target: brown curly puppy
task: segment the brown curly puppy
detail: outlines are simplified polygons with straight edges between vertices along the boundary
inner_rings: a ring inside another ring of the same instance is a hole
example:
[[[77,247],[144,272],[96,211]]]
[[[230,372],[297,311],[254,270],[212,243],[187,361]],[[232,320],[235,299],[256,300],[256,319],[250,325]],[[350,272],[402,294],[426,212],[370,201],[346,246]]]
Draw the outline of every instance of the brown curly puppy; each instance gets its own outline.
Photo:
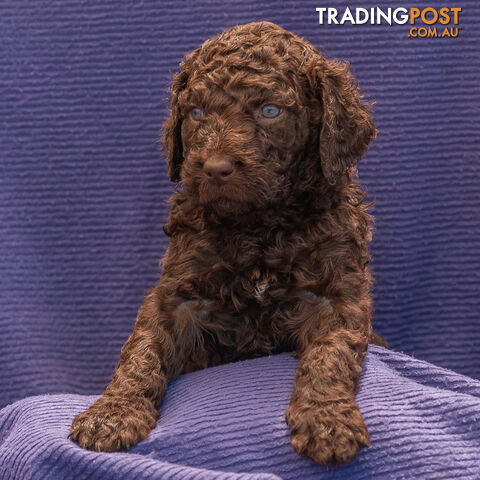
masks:
[[[186,56],[173,82],[170,116],[163,127],[170,179],[183,185],[171,198],[172,209],[165,231],[171,237],[160,281],[139,310],[134,331],[123,347],[117,370],[102,397],[74,420],[69,436],[83,447],[99,451],[123,450],[148,436],[159,415],[157,408],[171,379],[181,373],[236,360],[294,350],[300,360],[287,417],[293,449],[323,465],[351,461],[360,449],[369,445],[369,435],[354,397],[369,339],[380,341],[372,332],[368,243],[371,238],[371,218],[364,203],[365,194],[355,181],[356,165],[376,132],[367,106],[361,103],[358,87],[346,64],[324,58],[310,43],[270,22],[258,22],[228,29]]]

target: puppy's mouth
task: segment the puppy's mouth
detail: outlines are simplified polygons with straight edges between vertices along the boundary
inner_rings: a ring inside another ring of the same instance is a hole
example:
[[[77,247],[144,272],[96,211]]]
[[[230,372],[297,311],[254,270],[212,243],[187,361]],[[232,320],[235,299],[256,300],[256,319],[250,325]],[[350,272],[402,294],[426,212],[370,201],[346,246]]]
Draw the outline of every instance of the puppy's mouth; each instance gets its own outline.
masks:
[[[214,213],[221,217],[232,216],[237,216],[240,214],[246,214],[259,208],[264,206],[264,196],[261,195],[262,189],[249,178],[244,178],[236,173],[229,176],[228,180],[214,182],[205,175],[193,175],[185,179],[184,183],[184,187],[194,202],[199,206],[203,207],[206,211]]]
[[[233,182],[229,182],[215,183],[202,178],[198,184],[198,199],[200,204],[205,205],[226,204],[241,201],[244,194],[243,190],[240,185]]]

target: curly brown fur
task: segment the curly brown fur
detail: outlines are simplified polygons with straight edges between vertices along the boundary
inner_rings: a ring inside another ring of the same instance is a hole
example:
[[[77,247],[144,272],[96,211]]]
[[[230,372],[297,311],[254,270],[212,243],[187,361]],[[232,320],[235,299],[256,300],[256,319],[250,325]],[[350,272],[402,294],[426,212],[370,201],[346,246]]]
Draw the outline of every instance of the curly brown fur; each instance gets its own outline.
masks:
[[[126,449],[146,436],[153,427],[168,381],[180,373],[236,360],[294,350],[300,359],[293,394],[286,416],[294,450],[324,465],[350,461],[362,447],[369,446],[369,435],[354,398],[369,339],[382,340],[372,332],[368,243],[371,238],[372,218],[367,212],[364,191],[357,185],[355,164],[363,155],[376,132],[367,105],[362,103],[358,86],[345,63],[326,59],[308,42],[270,22],[260,22],[234,27],[211,39],[186,56],[172,84],[171,113],[163,128],[170,179],[184,185],[171,198],[171,212],[165,231],[171,237],[160,280],[139,311],[134,331],[124,346],[115,375],[100,400],[73,420],[70,436],[85,448],[108,451]],[[261,108],[271,104],[281,109],[278,116],[268,119]]]

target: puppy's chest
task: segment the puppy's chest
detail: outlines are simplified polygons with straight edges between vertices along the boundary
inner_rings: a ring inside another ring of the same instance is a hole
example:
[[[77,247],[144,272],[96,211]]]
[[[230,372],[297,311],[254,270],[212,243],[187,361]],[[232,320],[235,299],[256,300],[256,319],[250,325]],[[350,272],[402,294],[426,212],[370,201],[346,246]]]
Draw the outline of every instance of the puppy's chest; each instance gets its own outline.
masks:
[[[294,322],[295,312],[300,309],[299,305],[305,295],[305,290],[298,284],[296,272],[299,267],[299,262],[310,271],[313,267],[308,260],[309,251],[300,249],[299,244],[290,243],[284,240],[271,244],[247,241],[237,243],[236,248],[219,250],[217,259],[213,258],[215,269],[210,275],[202,277],[195,301],[194,316],[201,325],[203,330],[216,339],[214,344],[222,346],[222,351],[261,353],[270,353],[279,351],[289,345],[289,333]],[[309,288],[307,293],[311,296],[316,291]],[[207,334],[206,341],[210,338]]]
[[[278,272],[272,271],[262,265],[258,265],[252,269],[242,272],[238,274],[238,281],[233,281],[231,286],[233,295],[237,292],[246,296],[246,298],[250,300],[250,304],[255,303],[261,306],[267,306],[271,300],[271,291],[277,289],[281,283],[286,284],[286,279],[282,279],[280,274]]]
[[[241,243],[228,262],[233,267],[231,271],[226,273],[228,280],[224,285],[223,292],[238,306],[242,305],[252,308],[266,309],[271,306],[275,306],[280,300],[285,297],[288,291],[295,287],[296,280],[294,274],[297,258],[295,245],[285,242],[279,247],[278,245],[260,244],[253,246],[248,241],[243,246]],[[303,252],[304,261],[308,261],[308,254]]]

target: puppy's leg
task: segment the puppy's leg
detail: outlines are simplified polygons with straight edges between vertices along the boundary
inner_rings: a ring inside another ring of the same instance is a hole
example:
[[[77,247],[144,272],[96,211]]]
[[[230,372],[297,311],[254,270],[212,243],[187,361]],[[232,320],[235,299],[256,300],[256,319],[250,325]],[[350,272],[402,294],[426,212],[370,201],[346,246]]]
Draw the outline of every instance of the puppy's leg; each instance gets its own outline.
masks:
[[[312,310],[313,321],[308,327],[309,331],[304,333],[299,351],[299,361],[292,398],[286,413],[286,420],[290,427],[291,441],[293,447],[298,453],[309,457],[319,464],[328,465],[348,462],[354,458],[359,450],[370,445],[369,434],[355,400],[355,395],[362,368],[362,363],[368,347],[368,333],[361,329],[350,328],[346,325],[342,326],[341,317],[334,307],[328,314]],[[351,313],[355,311],[359,314],[360,310],[353,305]]]
[[[155,425],[160,412],[156,408],[164,396],[168,380],[179,373],[185,360],[181,355],[186,346],[178,351],[173,330],[169,326],[170,322],[160,306],[159,299],[154,290],[146,299],[139,311],[133,333],[123,346],[118,366],[112,380],[101,397],[88,409],[76,416],[72,424],[69,437],[78,442],[81,447],[97,451],[111,451],[126,450],[141,440],[146,438]]]
[[[348,462],[354,458],[360,449],[370,445],[369,434],[355,400],[356,387],[361,371],[362,362],[367,350],[368,340],[361,332],[339,329],[330,332],[314,341],[301,355],[294,386],[294,390],[289,407],[286,413],[286,420],[290,427],[292,445],[298,453],[312,458],[315,462],[325,465]]]

